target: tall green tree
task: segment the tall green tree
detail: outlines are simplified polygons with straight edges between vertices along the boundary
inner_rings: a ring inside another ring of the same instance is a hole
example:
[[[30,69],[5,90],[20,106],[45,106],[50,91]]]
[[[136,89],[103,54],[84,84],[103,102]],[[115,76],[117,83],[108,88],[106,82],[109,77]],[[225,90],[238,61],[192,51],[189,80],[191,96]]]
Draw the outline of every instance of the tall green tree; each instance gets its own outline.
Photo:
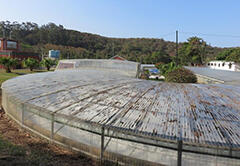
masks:
[[[161,74],[165,76],[170,72],[174,70],[183,67],[179,65],[178,66],[175,62],[171,62],[167,64],[157,64],[156,66],[159,70]]]
[[[159,50],[161,51],[153,52],[151,58],[153,61],[153,63],[157,63],[161,62],[165,64],[170,63],[171,62],[171,58],[170,57],[164,50]]]
[[[240,48],[229,48],[227,49],[226,49],[219,53],[216,58],[218,60],[235,61],[233,62],[240,63]]]
[[[229,48],[227,49],[226,49],[222,51],[216,56],[216,60],[226,60],[227,57],[233,52],[234,52],[235,49],[233,48]]]
[[[202,39],[197,37],[192,37],[188,39],[186,43],[185,42],[181,48],[180,47],[179,53],[179,57],[181,64],[185,64],[184,65],[191,63],[197,64],[201,64],[205,63],[206,46],[207,46],[206,42]]]
[[[10,73],[11,72],[11,68],[15,67],[18,63],[18,60],[13,58],[7,57],[0,57],[0,63],[3,67],[4,66],[5,69],[7,73]]]
[[[231,52],[229,56],[226,57],[226,60],[229,61],[233,61],[237,63],[240,63],[240,48],[236,48],[235,50]]]

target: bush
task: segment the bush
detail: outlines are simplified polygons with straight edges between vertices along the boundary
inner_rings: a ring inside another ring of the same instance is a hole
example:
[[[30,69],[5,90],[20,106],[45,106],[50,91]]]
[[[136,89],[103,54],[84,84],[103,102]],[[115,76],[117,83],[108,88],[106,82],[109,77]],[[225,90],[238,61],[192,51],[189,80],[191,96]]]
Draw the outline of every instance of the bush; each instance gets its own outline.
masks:
[[[43,59],[41,62],[42,66],[46,67],[48,71],[49,71],[51,67],[57,64],[56,60],[51,60],[53,59],[45,58],[47,59]]]
[[[31,72],[32,71],[34,70],[32,69],[39,67],[39,61],[33,58],[28,58],[23,61],[24,66],[29,68]]]
[[[172,62],[167,64],[162,64],[160,63],[156,64],[156,66],[160,71],[161,74],[165,76],[170,72],[177,69],[181,67],[181,66],[175,64],[177,63]]]
[[[2,65],[5,69],[7,73],[10,73],[11,72],[11,68],[15,67],[18,63],[18,60],[14,58],[6,57],[0,57],[0,65]]]
[[[143,73],[142,71],[139,78],[142,79],[147,79],[145,80],[149,79],[149,76],[150,74],[148,70],[144,70]]]
[[[197,82],[197,78],[195,74],[189,70],[185,68],[178,68],[166,74],[166,76],[165,80],[168,82],[184,83],[195,83]]]

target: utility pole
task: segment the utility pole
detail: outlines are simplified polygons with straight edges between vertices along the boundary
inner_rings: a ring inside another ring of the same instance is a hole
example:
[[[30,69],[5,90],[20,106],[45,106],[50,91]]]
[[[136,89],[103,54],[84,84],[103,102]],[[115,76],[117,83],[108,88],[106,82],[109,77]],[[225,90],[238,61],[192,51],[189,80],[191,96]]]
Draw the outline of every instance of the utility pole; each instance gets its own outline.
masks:
[[[3,27],[3,38],[5,38],[5,29]]]
[[[113,58],[115,56],[115,52],[114,47],[115,46],[113,41]]]
[[[178,29],[176,32],[176,59],[177,61],[176,62],[178,66]]]

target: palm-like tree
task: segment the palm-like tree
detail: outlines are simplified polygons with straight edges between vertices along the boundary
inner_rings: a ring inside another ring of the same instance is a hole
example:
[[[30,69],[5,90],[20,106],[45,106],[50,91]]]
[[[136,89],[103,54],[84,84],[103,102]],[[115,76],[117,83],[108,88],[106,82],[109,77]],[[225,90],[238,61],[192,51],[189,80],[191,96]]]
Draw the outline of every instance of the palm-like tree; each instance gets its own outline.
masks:
[[[10,73],[11,72],[11,68],[12,68],[18,64],[18,60],[14,58],[6,57],[0,57],[0,65],[4,66],[5,69],[7,73]]]

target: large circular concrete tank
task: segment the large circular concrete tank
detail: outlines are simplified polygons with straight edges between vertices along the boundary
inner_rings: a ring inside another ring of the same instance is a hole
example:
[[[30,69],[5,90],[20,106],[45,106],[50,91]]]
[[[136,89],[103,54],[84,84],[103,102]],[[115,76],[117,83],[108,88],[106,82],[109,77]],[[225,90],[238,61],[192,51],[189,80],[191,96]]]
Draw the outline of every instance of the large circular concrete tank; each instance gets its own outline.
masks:
[[[110,60],[65,60],[60,62],[55,72],[24,75],[7,81],[2,84],[2,105],[7,114],[24,127],[52,141],[75,149],[95,157],[114,161],[121,164],[140,165],[177,165],[177,159],[181,155],[182,165],[240,165],[240,86],[234,86],[219,84],[210,85],[196,84],[178,84],[144,80],[137,79],[139,64],[134,62]]]

